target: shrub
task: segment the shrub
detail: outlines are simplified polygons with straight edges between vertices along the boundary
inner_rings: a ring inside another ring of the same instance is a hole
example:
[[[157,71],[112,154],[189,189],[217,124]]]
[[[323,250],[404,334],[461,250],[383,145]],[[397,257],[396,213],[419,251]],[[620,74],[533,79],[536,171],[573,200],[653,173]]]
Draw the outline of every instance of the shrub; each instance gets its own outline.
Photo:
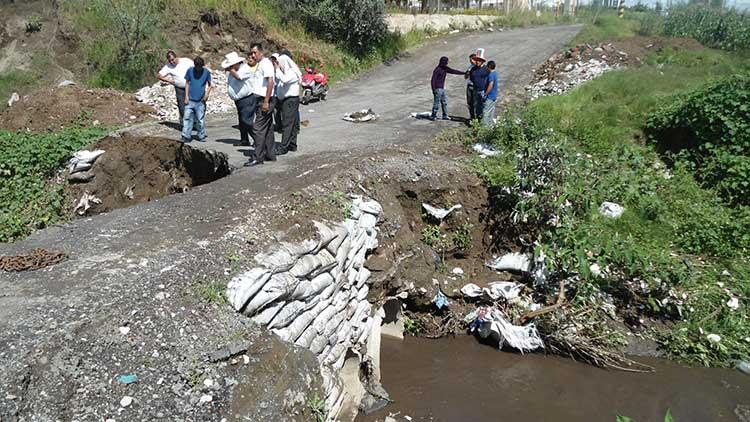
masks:
[[[666,36],[685,37],[692,37],[707,46],[727,50],[740,50],[750,48],[750,15],[733,10],[726,12],[716,9],[704,7],[692,6],[671,9],[669,14],[664,23],[664,32]]]
[[[304,0],[299,2],[299,10],[308,29],[329,41],[341,43],[353,52],[361,55],[369,52],[384,40],[388,32],[385,20],[385,4],[383,0]]]
[[[647,121],[646,131],[650,139],[657,144],[660,151],[677,154],[675,158],[687,160],[693,166],[697,178],[707,186],[715,188],[721,196],[732,203],[750,205],[750,75],[735,75],[701,87],[677,98],[672,103],[652,114]]]

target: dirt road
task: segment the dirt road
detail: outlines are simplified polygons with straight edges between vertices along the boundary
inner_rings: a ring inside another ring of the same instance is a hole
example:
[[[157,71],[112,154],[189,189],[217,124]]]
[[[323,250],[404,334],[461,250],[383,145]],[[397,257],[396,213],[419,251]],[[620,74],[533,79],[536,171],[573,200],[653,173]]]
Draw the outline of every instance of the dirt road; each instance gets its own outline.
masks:
[[[245,398],[251,407],[268,415],[254,420],[282,420],[279,395],[306,397],[318,369],[311,354],[283,345],[214,299],[231,272],[250,265],[259,245],[283,239],[287,217],[295,212],[283,202],[288,194],[309,186],[326,184],[334,174],[349,173],[349,168],[376,157],[384,147],[393,144],[410,149],[452,123],[435,123],[408,118],[409,112],[430,110],[431,98],[428,85],[431,71],[441,54],[451,56],[456,67],[463,68],[468,52],[481,45],[499,64],[503,94],[518,93],[532,75],[532,69],[565,44],[580,28],[563,26],[490,33],[462,34],[435,41],[357,80],[336,86],[329,101],[303,108],[303,118],[312,122],[301,134],[299,152],[258,168],[242,168],[231,176],[187,192],[40,231],[25,240],[0,246],[0,255],[12,255],[38,247],[68,253],[69,260],[48,269],[22,273],[0,273],[0,419],[69,420],[154,420],[158,419],[213,420],[227,412],[233,398],[232,381],[247,382],[248,376],[258,388]],[[250,371],[230,375],[219,365],[206,363],[204,354],[239,338],[250,339],[252,363],[245,366]],[[209,119],[210,142],[199,146],[227,151],[236,166],[246,162],[247,149],[235,147],[238,133],[229,126],[237,121],[235,115]],[[403,154],[400,177],[439,172],[423,165],[428,156]],[[340,121],[343,113],[371,106],[381,116],[377,123],[357,125]],[[464,115],[462,79],[456,76],[448,81],[452,113]],[[137,374],[138,382],[127,386],[117,380],[123,374]],[[163,131],[176,139],[178,133],[158,125],[140,131]],[[388,170],[375,173],[350,172],[358,177],[383,177]],[[336,190],[357,189],[357,180]],[[224,380],[205,388],[204,379]],[[207,393],[211,394],[209,405],[202,401]]]
[[[580,29],[576,26],[556,26],[500,32],[485,32],[466,34],[458,34],[429,43],[374,71],[362,78],[337,85],[329,95],[329,101],[317,102],[301,107],[302,120],[310,120],[310,126],[302,130],[299,139],[300,151],[293,157],[285,156],[270,170],[267,165],[262,171],[285,171],[296,167],[296,160],[326,152],[356,150],[419,139],[460,123],[419,121],[409,117],[410,112],[430,111],[432,103],[430,84],[431,72],[442,55],[448,56],[452,67],[463,71],[468,65],[468,54],[479,47],[486,48],[488,58],[497,62],[501,82],[500,89],[504,102],[519,98],[532,75],[532,69],[560,48]],[[231,126],[237,124],[237,116],[231,114],[220,116],[210,116],[207,121],[208,143],[194,142],[190,145],[226,152],[229,156],[231,165],[239,167],[248,160],[252,148],[239,146],[239,132]],[[465,101],[465,84],[462,76],[448,75],[447,82],[449,109],[451,115],[469,117]],[[378,122],[367,124],[354,124],[341,120],[345,113],[371,108],[379,117]],[[136,132],[179,139],[179,131],[161,125],[144,128]]]

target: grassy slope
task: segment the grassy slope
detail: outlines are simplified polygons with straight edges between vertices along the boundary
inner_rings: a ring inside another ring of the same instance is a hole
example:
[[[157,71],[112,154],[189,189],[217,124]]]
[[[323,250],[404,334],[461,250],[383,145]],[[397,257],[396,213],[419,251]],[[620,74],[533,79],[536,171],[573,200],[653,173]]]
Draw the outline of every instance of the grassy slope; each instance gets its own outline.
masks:
[[[652,146],[643,141],[641,130],[649,113],[668,103],[674,95],[716,78],[750,70],[750,59],[745,55],[706,49],[650,56],[642,68],[611,72],[574,90],[567,95],[546,97],[533,102],[522,113],[534,117],[545,127],[554,129],[559,136],[556,145],[564,151],[566,176],[560,187],[563,197],[580,210],[559,228],[549,230],[544,236],[545,241],[557,249],[552,255],[561,266],[581,273],[586,282],[608,291],[618,291],[625,280],[643,280],[652,290],[641,305],[643,314],[669,315],[677,320],[675,328],[659,335],[668,352],[678,359],[709,365],[728,365],[734,359],[750,357],[750,312],[746,303],[750,293],[750,265],[747,260],[750,244],[750,209],[728,207],[716,194],[699,186],[688,169],[680,165],[666,173],[664,165]],[[479,169],[491,182],[506,185],[516,177],[515,151],[511,150],[482,164]],[[576,42],[597,42],[615,34],[619,37],[633,32],[632,22],[602,20],[604,28],[588,25]],[[597,210],[602,201],[613,201],[625,205],[626,213],[618,220],[602,218]],[[604,268],[609,265],[620,274],[609,281],[594,277],[588,268],[594,261]],[[479,135],[508,149],[508,132],[499,131]],[[740,298],[741,307],[733,311],[726,303],[732,297]],[[707,336],[712,333],[721,336],[721,342],[711,342]]]

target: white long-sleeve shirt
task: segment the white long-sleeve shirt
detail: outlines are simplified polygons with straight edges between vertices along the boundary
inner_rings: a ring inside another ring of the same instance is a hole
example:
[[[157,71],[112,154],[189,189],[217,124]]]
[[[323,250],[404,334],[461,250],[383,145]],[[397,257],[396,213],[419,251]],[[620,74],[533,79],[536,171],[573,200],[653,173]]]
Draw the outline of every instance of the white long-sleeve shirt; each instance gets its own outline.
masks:
[[[237,71],[238,76],[242,79],[237,79],[229,72],[227,72],[227,84],[228,94],[231,99],[235,101],[247,97],[253,93],[254,73],[248,64],[243,62]]]
[[[282,99],[289,97],[298,97],[300,93],[301,72],[295,63],[286,55],[282,55],[278,57],[280,68],[276,72],[276,94],[277,98]]]

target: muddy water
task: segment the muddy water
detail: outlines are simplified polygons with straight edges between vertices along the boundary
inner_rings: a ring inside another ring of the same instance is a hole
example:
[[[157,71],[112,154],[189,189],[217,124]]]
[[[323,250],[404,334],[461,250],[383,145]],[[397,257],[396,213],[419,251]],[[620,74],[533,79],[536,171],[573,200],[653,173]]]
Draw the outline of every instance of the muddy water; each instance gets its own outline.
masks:
[[[586,421],[615,421],[617,414],[627,415],[639,422],[662,421],[668,407],[677,422],[738,421],[738,414],[750,414],[750,376],[727,369],[686,368],[661,360],[644,361],[657,368],[654,374],[639,374],[603,370],[567,359],[533,354],[524,356],[500,351],[479,343],[468,335],[452,339],[431,340],[408,337],[402,342],[383,337],[381,353],[382,382],[396,402],[377,413],[359,417],[357,421],[382,421],[390,412],[411,416],[414,421],[535,421],[575,422]]]

